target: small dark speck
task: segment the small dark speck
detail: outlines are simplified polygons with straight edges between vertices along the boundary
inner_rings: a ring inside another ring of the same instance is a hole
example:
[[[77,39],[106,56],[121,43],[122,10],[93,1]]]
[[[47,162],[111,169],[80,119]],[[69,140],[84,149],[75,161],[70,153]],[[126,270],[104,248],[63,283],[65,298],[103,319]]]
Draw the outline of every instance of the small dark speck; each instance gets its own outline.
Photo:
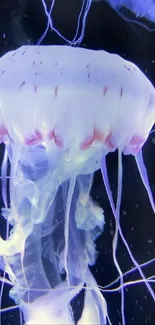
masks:
[[[124,65],[125,69],[127,69],[128,71],[132,71],[131,70],[128,66]]]
[[[20,86],[20,88],[24,86],[25,85],[25,81],[23,81]]]
[[[103,92],[103,94],[105,97],[108,89],[107,86],[105,86]]]
[[[114,235],[114,231],[111,229],[110,228],[109,233],[112,237]]]
[[[153,96],[151,94],[149,103],[150,107],[153,101]]]
[[[123,87],[121,87],[120,94],[121,99],[122,98],[123,92]]]
[[[155,144],[155,137],[152,138],[152,143]]]

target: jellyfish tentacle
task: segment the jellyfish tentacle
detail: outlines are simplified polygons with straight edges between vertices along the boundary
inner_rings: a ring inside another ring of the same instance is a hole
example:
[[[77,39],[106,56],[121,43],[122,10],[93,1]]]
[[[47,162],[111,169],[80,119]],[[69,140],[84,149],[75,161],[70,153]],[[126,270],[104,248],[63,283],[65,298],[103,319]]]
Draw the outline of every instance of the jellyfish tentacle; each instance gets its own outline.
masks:
[[[135,159],[140,175],[141,179],[146,189],[151,206],[154,213],[155,213],[155,204],[151,189],[149,182],[148,175],[144,162],[143,156],[142,154],[142,150],[141,150],[135,155]]]
[[[64,258],[64,264],[66,272],[67,283],[70,284],[70,276],[68,266],[68,252],[69,234],[69,224],[70,216],[71,204],[74,191],[76,180],[76,175],[74,171],[70,178],[69,184],[69,188],[67,198],[66,211],[65,216],[66,214],[65,221],[65,228],[64,232],[65,238]]]
[[[121,182],[120,182],[122,177],[120,177],[118,191],[119,189],[119,194],[118,209],[116,214],[116,210],[111,192],[108,176],[106,165],[106,163],[105,156],[103,156],[101,160],[101,169],[103,180],[106,190],[109,200],[112,211],[115,218],[116,222],[118,221],[118,215],[120,202],[121,188]],[[126,240],[124,236],[119,222],[117,224],[119,233],[124,244],[133,263],[139,272],[142,278],[152,297],[155,302],[155,294],[151,286],[148,282],[141,268],[141,267],[136,260],[133,255]],[[123,305],[122,308],[123,310]],[[122,170],[122,167],[121,168]]]

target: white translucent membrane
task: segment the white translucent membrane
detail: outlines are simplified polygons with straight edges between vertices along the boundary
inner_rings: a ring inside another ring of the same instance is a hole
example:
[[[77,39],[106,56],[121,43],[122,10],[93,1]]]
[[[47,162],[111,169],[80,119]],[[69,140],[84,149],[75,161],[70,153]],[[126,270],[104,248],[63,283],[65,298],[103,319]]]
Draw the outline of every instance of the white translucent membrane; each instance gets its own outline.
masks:
[[[58,165],[51,152],[43,146],[29,147],[24,147],[18,142],[7,147],[11,164],[10,197],[12,209],[4,209],[3,214],[13,228],[7,241],[1,240],[0,252],[2,256],[0,265],[7,273],[13,285],[10,295],[22,311],[24,316],[25,324],[75,324],[74,313],[71,302],[81,291],[85,286],[84,304],[78,324],[107,324],[111,324],[108,316],[106,303],[89,269],[89,265],[94,265],[96,258],[96,254],[94,241],[103,230],[104,218],[102,209],[94,204],[89,196],[93,178],[93,172],[99,168],[101,162],[93,155],[87,161],[87,172],[84,166],[79,175],[75,177],[75,171],[71,171],[64,162],[64,152],[58,152]],[[102,158],[101,168],[107,192],[116,221],[116,231],[113,243],[113,252],[114,262],[120,274],[120,286],[122,298],[122,320],[125,325],[124,302],[124,286],[123,275],[117,261],[116,253],[118,236],[118,231],[123,241],[131,259],[155,301],[155,296],[150,283],[145,277],[141,267],[134,258],[120,228],[119,219],[122,181],[121,153],[119,153],[118,176],[118,190],[117,205],[115,209],[111,194],[107,175],[105,159]],[[153,210],[155,210],[147,174],[141,152],[135,157],[144,184],[147,190]]]
[[[77,176],[64,164],[64,153],[60,152],[56,160],[44,146],[30,147],[23,147],[17,142],[8,146],[9,158],[11,163],[10,180],[10,193],[11,209],[4,209],[3,214],[9,224],[13,226],[6,242],[1,239],[0,252],[2,257],[1,268],[5,269],[14,286],[10,291],[10,296],[23,312],[25,324],[74,324],[74,312],[70,303],[85,286],[84,304],[78,324],[106,324],[107,310],[105,301],[89,269],[89,265],[94,265],[96,258],[96,254],[94,241],[103,230],[104,218],[102,209],[94,204],[89,196],[93,178],[94,165],[98,170],[98,164],[95,157],[89,158],[88,168],[81,170],[81,175]]]
[[[149,20],[153,22],[155,22],[155,5],[154,0],[140,1],[142,0],[106,0],[115,10],[119,10],[123,7],[124,7],[132,11],[136,16],[137,17],[141,18],[144,17]]]
[[[1,124],[5,123],[9,137],[5,139],[6,149],[2,169],[2,194],[6,207],[3,211],[3,215],[7,220],[7,231],[6,240],[0,239],[0,268],[6,271],[14,287],[10,290],[10,295],[22,311],[26,324],[32,324],[41,323],[41,318],[44,324],[61,323],[65,324],[74,323],[74,308],[72,308],[73,298],[78,299],[78,295],[84,286],[84,307],[78,320],[79,324],[106,324],[109,319],[104,298],[101,294],[95,281],[89,270],[89,266],[94,264],[96,259],[95,240],[103,230],[104,224],[104,218],[102,209],[93,203],[89,195],[92,184],[94,172],[101,168],[103,178],[116,223],[116,230],[113,242],[113,258],[120,277],[122,301],[121,299],[122,324],[125,324],[124,304],[123,277],[116,255],[117,249],[118,235],[120,235],[134,264],[154,299],[154,294],[140,267],[134,258],[124,237],[120,225],[120,210],[123,172],[121,159],[122,151],[126,154],[136,154],[147,138],[155,120],[155,111],[154,107],[155,99],[154,87],[137,67],[116,55],[101,51],[91,51],[83,49],[59,46],[39,47],[30,46],[21,48],[5,55],[0,61],[0,92]],[[118,175],[118,193],[116,207],[113,201],[107,174],[105,158],[109,151],[114,151],[119,148]],[[141,177],[146,188],[154,211],[154,204],[142,155],[135,156]],[[106,140],[106,136],[111,136],[111,143],[96,140],[89,148],[81,149],[81,144],[94,134],[95,128],[103,133]],[[29,146],[24,145],[27,138],[35,133],[36,127],[43,136],[41,145]],[[10,208],[7,207],[6,181],[7,159],[7,153],[11,164],[10,169],[9,193]],[[61,137],[63,144],[63,149],[47,137],[54,127],[55,134]],[[9,234],[8,225],[13,227]]]

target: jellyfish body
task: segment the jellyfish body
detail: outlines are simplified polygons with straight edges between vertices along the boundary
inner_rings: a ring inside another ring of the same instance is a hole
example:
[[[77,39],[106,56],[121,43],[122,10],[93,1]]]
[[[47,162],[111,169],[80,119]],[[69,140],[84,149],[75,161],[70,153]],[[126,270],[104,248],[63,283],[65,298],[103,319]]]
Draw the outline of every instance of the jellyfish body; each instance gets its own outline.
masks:
[[[124,7],[128,9],[134,13],[138,18],[143,18],[143,17],[151,21],[151,22],[155,22],[155,5],[154,0],[140,1],[142,0],[107,0],[107,2],[117,11],[118,9],[118,11],[123,7]]]
[[[145,18],[151,21],[151,22],[155,22],[155,5],[154,0],[140,1],[142,0],[105,0],[108,4],[109,3],[112,8],[117,11],[124,7],[132,12],[139,18]],[[104,1],[102,0],[93,0],[93,2],[99,2]]]
[[[55,144],[56,155],[63,151],[68,151],[68,158],[71,154],[70,164],[77,162],[77,169],[86,160],[91,154],[92,148],[99,151],[102,143],[107,150],[114,150],[119,147],[123,150],[131,148],[129,153],[134,153],[136,138],[137,144],[141,146],[146,141],[150,128],[153,124],[154,110],[154,88],[142,72],[133,64],[124,60],[119,56],[102,51],[92,51],[80,48],[75,49],[65,46],[28,46],[8,53],[1,58],[0,71],[1,102],[1,135],[8,133],[13,142],[17,137],[21,143],[29,146],[36,145],[43,142]],[[130,111],[130,119],[126,118]]]
[[[106,324],[108,317],[106,303],[98,288],[97,284],[88,267],[95,263],[96,253],[94,242],[104,229],[104,218],[102,209],[94,203],[90,197],[90,190],[92,185],[94,172],[101,168],[101,159],[109,152],[119,149],[119,152],[136,155],[148,137],[151,128],[155,120],[155,96],[154,87],[142,72],[133,64],[114,54],[110,54],[104,51],[96,51],[64,46],[23,46],[17,50],[8,53],[0,59],[0,130],[1,142],[4,142],[11,165],[9,186],[10,190],[10,207],[3,210],[3,215],[12,229],[5,240],[1,239],[0,246],[1,266],[7,273],[13,284],[10,295],[22,310],[26,324],[33,324],[40,323],[42,318],[43,324],[75,324],[74,311],[71,304],[85,286],[84,306],[78,320],[78,324]],[[7,201],[5,180],[3,176],[3,199]]]

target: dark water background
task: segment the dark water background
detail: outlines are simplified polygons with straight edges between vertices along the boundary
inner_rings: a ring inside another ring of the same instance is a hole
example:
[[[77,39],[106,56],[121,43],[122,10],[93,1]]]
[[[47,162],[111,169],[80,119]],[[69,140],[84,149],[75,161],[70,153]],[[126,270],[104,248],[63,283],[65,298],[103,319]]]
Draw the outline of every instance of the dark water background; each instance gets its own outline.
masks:
[[[155,85],[155,31],[151,32],[141,26],[125,21],[104,2],[96,2],[91,6],[87,21],[85,35],[81,46],[92,49],[103,49],[113,53],[116,53],[138,65],[140,68]],[[155,256],[155,217],[152,211],[143,185],[138,174],[134,158],[130,157],[123,157],[123,163],[124,169],[123,196],[121,210],[121,224],[124,234],[135,257],[140,264]],[[0,0],[0,56],[10,50],[15,49],[24,44],[36,44],[45,29],[47,21],[43,9],[41,0]],[[97,241],[97,248],[100,253],[96,264],[92,269],[94,275],[99,285],[103,286],[114,280],[118,276],[112,259],[112,241],[114,230],[114,220],[104,188],[100,172],[96,172],[92,192],[93,199],[100,203],[104,210],[106,223],[104,233]],[[155,325],[155,305],[144,284],[138,284],[125,289],[125,303],[126,325]],[[80,9],[81,0],[56,0],[53,12],[53,17],[55,25],[66,37],[72,39],[75,32],[78,14]],[[145,161],[149,175],[150,183],[155,198],[155,133],[152,133],[149,138],[143,149]],[[107,301],[109,313],[113,325],[121,325],[120,308],[120,293],[109,293],[104,295]],[[116,195],[117,169],[117,153],[108,155],[108,167],[110,180],[114,196]],[[121,242],[119,240],[118,251],[118,259],[123,273],[132,267],[126,251]],[[20,325],[18,311],[13,311],[3,314],[3,321],[2,325]],[[42,44],[64,44],[64,41],[59,37],[54,32],[50,31]],[[3,307],[13,305],[12,301],[8,299],[8,290],[6,286],[3,298]],[[144,269],[145,276],[149,276],[155,274],[155,262],[152,265]],[[125,279],[126,281],[140,278],[137,272]],[[3,147],[1,144],[0,149],[1,160],[3,155]],[[0,221],[1,231],[4,231]],[[130,117],[130,112],[126,112],[126,114]],[[50,4],[50,0],[45,1]],[[151,286],[155,289],[155,285]],[[129,17],[128,13],[125,14]]]

